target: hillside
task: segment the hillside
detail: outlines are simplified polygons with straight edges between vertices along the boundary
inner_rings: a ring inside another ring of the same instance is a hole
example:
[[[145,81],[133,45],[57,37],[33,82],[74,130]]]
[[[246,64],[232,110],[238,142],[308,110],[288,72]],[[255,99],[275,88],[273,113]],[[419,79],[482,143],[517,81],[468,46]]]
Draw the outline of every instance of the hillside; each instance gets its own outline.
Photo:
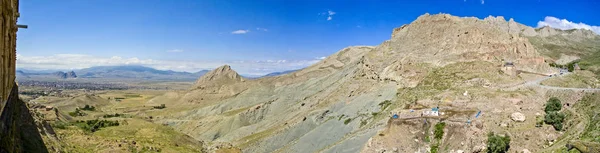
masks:
[[[285,75],[249,80],[244,79],[228,66],[224,66],[205,74],[188,92],[173,92],[154,98],[150,102],[166,101],[167,109],[147,113],[157,118],[154,122],[169,125],[197,139],[216,143],[221,142],[230,143],[246,152],[374,152],[384,150],[393,150],[391,146],[406,149],[402,152],[411,152],[428,149],[433,145],[428,142],[411,143],[416,135],[379,132],[397,126],[416,128],[427,133],[425,126],[416,126],[423,121],[391,121],[389,114],[413,111],[422,112],[436,106],[442,106],[444,111],[450,114],[441,118],[433,117],[425,122],[432,126],[441,120],[446,120],[450,126],[472,126],[470,133],[459,128],[448,128],[454,133],[439,146],[450,149],[442,152],[459,149],[469,152],[485,148],[486,133],[497,132],[513,135],[526,134],[530,137],[513,137],[511,149],[520,151],[525,148],[536,150],[543,148],[543,144],[517,145],[534,140],[546,139],[532,133],[533,116],[543,110],[542,106],[550,95],[546,93],[546,89],[508,89],[559,71],[545,63],[549,56],[536,48],[528,37],[547,38],[545,34],[511,20],[507,21],[500,17],[489,17],[483,20],[475,18],[464,18],[443,14],[430,15],[424,14],[411,23],[393,30],[391,39],[377,46],[357,46],[345,48],[312,66]],[[522,112],[528,119],[525,123],[513,123],[507,116],[516,112]],[[484,112],[482,118],[469,125],[463,124],[479,110]],[[381,136],[389,136],[402,139],[393,145]],[[546,127],[536,132],[555,135],[560,134]],[[461,141],[470,141],[470,144],[460,144]],[[473,137],[460,137],[468,133]],[[505,67],[506,63],[511,63],[511,67]],[[409,116],[417,114],[403,114]]]

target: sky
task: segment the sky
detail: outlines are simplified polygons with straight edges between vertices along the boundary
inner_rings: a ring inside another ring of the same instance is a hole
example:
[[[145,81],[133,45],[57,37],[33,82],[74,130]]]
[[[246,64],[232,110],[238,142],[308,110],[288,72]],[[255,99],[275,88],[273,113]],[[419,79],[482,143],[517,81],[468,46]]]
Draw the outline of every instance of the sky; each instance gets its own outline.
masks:
[[[258,75],[306,67],[348,46],[369,45],[377,45],[390,38],[392,29],[410,23],[422,14],[448,13],[453,15],[484,18],[490,15],[511,18],[518,22],[532,27],[547,26],[564,29],[577,28],[586,28],[600,34],[600,1],[594,0],[460,0],[264,0],[249,1],[245,0],[130,0],[124,1],[102,0],[64,0],[58,1],[36,0],[22,0],[20,4],[20,13],[19,24],[27,24],[29,29],[19,29],[17,41],[17,67],[21,69],[42,70],[54,69],[59,70],[77,69],[105,65],[141,65],[163,70],[195,72],[228,64],[240,74]]]

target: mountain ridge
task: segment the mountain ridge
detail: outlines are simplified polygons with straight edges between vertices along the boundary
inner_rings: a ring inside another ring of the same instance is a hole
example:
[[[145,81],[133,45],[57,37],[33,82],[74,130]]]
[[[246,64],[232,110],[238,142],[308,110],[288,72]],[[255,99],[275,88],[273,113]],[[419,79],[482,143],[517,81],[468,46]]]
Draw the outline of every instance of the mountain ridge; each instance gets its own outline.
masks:
[[[252,80],[238,78],[234,70],[224,66],[198,79],[194,88],[181,93],[168,93],[150,101],[171,101],[170,106],[176,107],[180,113],[162,117],[155,122],[169,125],[199,140],[226,142],[240,148],[245,152],[344,152],[348,151],[379,152],[385,148],[377,148],[378,138],[385,138],[380,130],[396,127],[388,115],[396,112],[440,106],[439,101],[454,97],[450,103],[441,105],[446,109],[466,109],[480,110],[496,116],[506,116],[522,107],[531,110],[541,109],[544,94],[530,93],[520,95],[503,91],[504,87],[522,84],[533,76],[507,73],[510,69],[540,74],[550,74],[558,72],[546,63],[547,55],[538,51],[536,44],[532,44],[529,37],[548,37],[557,35],[539,34],[534,28],[528,27],[511,20],[507,21],[499,17],[491,17],[484,19],[458,17],[447,14],[424,14],[409,24],[393,29],[390,39],[376,46],[355,46],[347,47],[306,68],[276,77],[264,77]],[[486,117],[469,127],[471,137],[458,137],[456,142],[449,142],[442,144],[455,149],[462,146],[467,152],[485,148],[485,133],[496,128],[497,124],[506,120],[502,118]],[[429,144],[417,140],[418,146],[408,145],[401,147],[406,152],[428,149]],[[510,103],[506,103],[505,97],[516,97],[529,100],[524,106],[515,107]],[[527,141],[519,137],[512,140],[519,144]],[[419,125],[423,121],[419,120],[409,124]],[[418,137],[413,133],[406,133],[408,137]],[[454,144],[462,141],[475,143],[467,144]],[[505,63],[513,65],[508,71]],[[449,124],[460,125],[448,119]],[[532,112],[522,112],[531,117]],[[522,149],[523,145],[510,148]],[[504,108],[502,112],[493,108]],[[577,34],[573,37],[587,37]],[[221,79],[234,81],[215,81]],[[464,118],[459,116],[460,124]],[[408,139],[412,145],[414,139]]]

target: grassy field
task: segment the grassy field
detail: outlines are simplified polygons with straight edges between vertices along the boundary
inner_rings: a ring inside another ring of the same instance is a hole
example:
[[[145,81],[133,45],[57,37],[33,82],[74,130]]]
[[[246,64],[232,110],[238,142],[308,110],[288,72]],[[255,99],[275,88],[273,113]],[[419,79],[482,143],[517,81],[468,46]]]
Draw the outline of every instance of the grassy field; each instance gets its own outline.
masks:
[[[164,100],[156,102],[149,102],[156,97],[164,94],[168,91],[162,90],[116,90],[87,92],[75,90],[66,90],[62,93],[68,93],[60,97],[47,95],[31,100],[38,103],[49,106],[53,106],[58,109],[58,113],[68,116],[68,119],[63,118],[50,121],[53,127],[56,132],[57,140],[54,147],[64,152],[167,152],[203,152],[204,143],[196,140],[186,135],[176,131],[169,126],[153,123],[150,116],[155,115],[172,113],[178,109],[171,104],[177,99]],[[88,120],[107,120],[108,125],[104,127],[104,123],[96,122],[87,123]],[[160,106],[161,103],[166,104],[167,108],[163,109],[156,109],[155,106]],[[82,110],[85,105],[94,106],[94,109],[90,109]],[[79,108],[80,116],[73,113]],[[100,127],[93,130],[89,127]],[[118,126],[112,125],[118,122]],[[38,89],[31,88],[34,91]]]

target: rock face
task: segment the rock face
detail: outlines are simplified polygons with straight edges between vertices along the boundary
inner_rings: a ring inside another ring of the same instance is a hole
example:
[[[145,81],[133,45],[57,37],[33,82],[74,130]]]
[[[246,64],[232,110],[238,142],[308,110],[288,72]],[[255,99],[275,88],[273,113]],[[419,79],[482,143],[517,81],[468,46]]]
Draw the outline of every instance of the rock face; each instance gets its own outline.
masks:
[[[511,118],[513,121],[520,122],[524,122],[526,118],[524,114],[518,112],[514,112],[516,113],[511,114]]]

